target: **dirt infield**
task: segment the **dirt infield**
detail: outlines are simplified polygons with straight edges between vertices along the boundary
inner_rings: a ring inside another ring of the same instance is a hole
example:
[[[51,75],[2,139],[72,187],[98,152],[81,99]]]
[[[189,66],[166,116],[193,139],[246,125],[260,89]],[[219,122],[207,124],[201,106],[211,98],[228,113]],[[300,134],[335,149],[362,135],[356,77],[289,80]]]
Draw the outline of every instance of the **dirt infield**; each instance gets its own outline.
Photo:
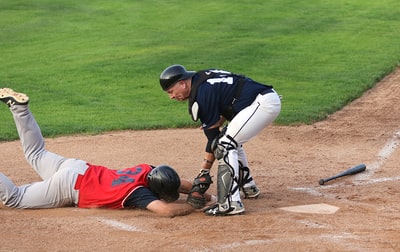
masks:
[[[324,121],[315,124],[288,127],[272,126],[245,146],[255,180],[263,193],[258,200],[243,200],[247,211],[244,215],[225,217],[208,217],[199,211],[187,216],[172,218],[162,218],[144,210],[109,210],[69,208],[42,210],[16,210],[0,206],[0,251],[230,251],[234,250],[249,251],[400,251],[400,204],[399,168],[400,152],[397,148],[400,144],[400,68],[381,82],[362,97]],[[137,131],[112,132],[94,136],[76,136],[47,139],[47,148],[64,156],[81,158],[93,163],[118,169],[144,162],[159,164],[165,163],[175,167],[182,176],[190,179],[198,172],[205,141],[202,132],[197,129]],[[0,171],[11,177],[17,184],[28,183],[39,179],[23,158],[19,141],[0,143]],[[321,186],[317,183],[320,178],[333,175],[359,163],[365,163],[368,169],[360,174],[338,179]],[[333,213],[305,213],[288,211],[280,208],[310,204],[325,204],[339,209]],[[216,188],[215,182],[209,190],[215,194]],[[212,171],[215,178],[216,170],[215,164]]]

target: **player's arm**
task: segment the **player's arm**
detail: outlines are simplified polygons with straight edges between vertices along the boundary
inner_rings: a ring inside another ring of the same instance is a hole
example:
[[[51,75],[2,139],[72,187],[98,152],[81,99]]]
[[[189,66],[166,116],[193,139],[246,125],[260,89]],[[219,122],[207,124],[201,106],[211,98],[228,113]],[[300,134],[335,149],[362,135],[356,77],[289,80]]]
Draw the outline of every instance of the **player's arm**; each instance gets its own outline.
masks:
[[[175,203],[168,203],[164,201],[160,200],[154,200],[148,204],[146,208],[151,211],[161,216],[168,217],[183,216],[191,213],[196,210],[191,206],[189,204]]]
[[[168,203],[159,199],[149,188],[145,187],[140,187],[133,191],[124,202],[124,208],[133,208],[146,209],[151,211],[161,216],[172,217],[180,215],[184,215],[188,214],[194,210],[194,208],[187,204],[183,203]]]
[[[202,164],[201,165],[201,169],[211,169],[212,166],[215,160],[214,154],[209,152],[205,152]]]
[[[204,128],[204,133],[207,139],[207,140],[204,157],[201,165],[201,169],[204,169],[209,170],[212,166],[215,159],[212,149],[211,148],[213,140],[218,137],[220,133],[220,127],[224,122],[225,120],[222,116],[220,120],[215,124],[209,128],[205,129]]]
[[[221,115],[218,122],[213,124],[210,128],[202,128],[206,137],[207,137],[207,142],[205,150],[205,155],[203,161],[201,165],[200,172],[196,177],[193,182],[190,190],[188,194],[187,203],[197,209],[204,208],[208,203],[215,201],[215,196],[213,200],[213,198],[210,194],[206,193],[212,181],[210,173],[210,169],[212,166],[215,159],[212,149],[212,144],[215,139],[219,136],[220,132],[219,128],[225,121],[225,120]]]
[[[201,169],[210,169],[215,161],[215,157],[212,150],[211,149],[211,145],[214,139],[218,137],[220,133],[220,128],[224,123],[227,120],[222,116],[220,116],[220,120],[216,123],[210,127],[206,129],[204,129],[204,133],[207,138],[207,141],[206,148],[203,161],[201,165]]]
[[[194,211],[195,210],[192,206],[188,204],[176,203],[168,203],[164,201],[160,200],[154,200],[148,204],[146,208],[151,211],[161,216],[170,217],[181,216],[186,215]],[[181,185],[179,189],[180,194],[181,193],[188,194],[190,191],[192,187],[192,183],[187,180],[183,179],[181,179]],[[215,197],[208,193],[203,194],[205,195],[206,201],[213,203],[216,199]]]

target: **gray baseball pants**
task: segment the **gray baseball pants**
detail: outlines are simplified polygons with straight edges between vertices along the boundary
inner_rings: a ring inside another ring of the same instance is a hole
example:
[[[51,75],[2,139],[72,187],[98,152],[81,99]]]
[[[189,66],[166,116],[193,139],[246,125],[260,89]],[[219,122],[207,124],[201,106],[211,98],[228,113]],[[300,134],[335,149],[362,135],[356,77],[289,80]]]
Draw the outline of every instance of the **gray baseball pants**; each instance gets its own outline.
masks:
[[[43,136],[37,123],[30,111],[28,105],[15,105],[10,107],[21,142],[25,157],[28,162],[43,180],[39,182],[17,186],[6,176],[0,172],[0,199],[5,206],[16,208],[53,208],[71,206],[76,206],[78,203],[78,198],[79,192],[74,188],[78,174],[84,174],[88,166],[85,161],[76,159],[66,158],[46,150]]]

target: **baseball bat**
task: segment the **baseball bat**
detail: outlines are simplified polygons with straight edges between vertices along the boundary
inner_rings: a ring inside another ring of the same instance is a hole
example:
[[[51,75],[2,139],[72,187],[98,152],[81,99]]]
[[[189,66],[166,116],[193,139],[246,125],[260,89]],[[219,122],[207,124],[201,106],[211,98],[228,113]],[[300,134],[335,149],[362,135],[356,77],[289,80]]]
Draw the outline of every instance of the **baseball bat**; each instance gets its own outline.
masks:
[[[356,174],[361,172],[365,170],[366,169],[366,165],[364,164],[359,164],[344,171],[331,177],[320,179],[319,182],[320,185],[324,185],[327,182],[335,179],[341,177]]]

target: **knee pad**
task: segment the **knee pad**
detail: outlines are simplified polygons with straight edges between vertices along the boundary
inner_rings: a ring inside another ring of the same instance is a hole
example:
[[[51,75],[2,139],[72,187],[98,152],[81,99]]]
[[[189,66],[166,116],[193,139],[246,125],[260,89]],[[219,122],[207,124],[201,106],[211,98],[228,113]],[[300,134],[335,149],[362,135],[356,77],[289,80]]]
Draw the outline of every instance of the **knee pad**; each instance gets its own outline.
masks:
[[[217,160],[219,160],[223,159],[223,158],[227,153],[227,152],[226,148],[222,145],[218,144],[218,140],[214,140],[213,143],[213,149],[214,155]]]
[[[223,159],[227,154],[229,150],[231,150],[236,149],[238,145],[236,141],[230,136],[229,135],[225,135],[220,138],[219,137],[213,140],[211,147],[213,152],[216,159],[219,160]]]
[[[225,135],[227,130],[227,126],[225,126],[221,131],[218,136],[214,138],[211,144],[211,149],[214,154],[215,157],[215,152],[218,146],[218,142],[220,138],[221,138]]]

